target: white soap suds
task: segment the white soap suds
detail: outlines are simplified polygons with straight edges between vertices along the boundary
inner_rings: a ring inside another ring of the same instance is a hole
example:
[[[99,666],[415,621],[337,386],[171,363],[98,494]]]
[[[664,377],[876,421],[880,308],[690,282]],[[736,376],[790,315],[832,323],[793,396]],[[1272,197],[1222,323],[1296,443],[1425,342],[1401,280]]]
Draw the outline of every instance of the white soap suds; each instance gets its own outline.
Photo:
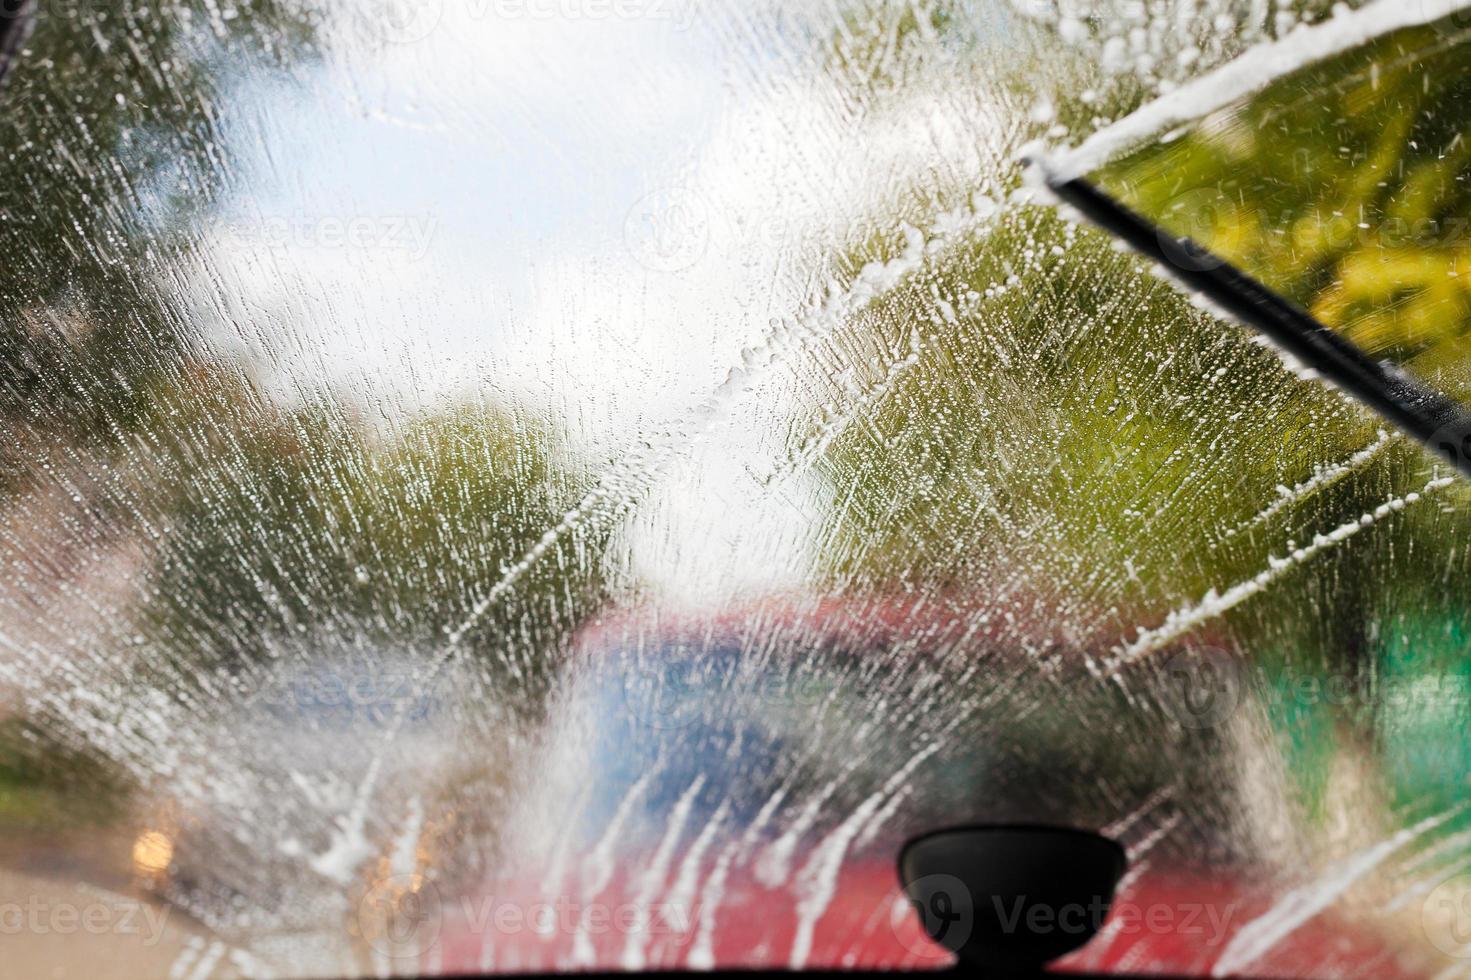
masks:
[[[1212,589],[1196,603],[1170,612],[1162,624],[1154,629],[1141,629],[1134,640],[1118,648],[1106,668],[1110,671],[1134,663],[1151,653],[1163,649],[1201,624],[1223,614],[1247,599],[1265,590],[1286,573],[1326,550],[1339,544],[1380,520],[1456,482],[1454,478],[1447,477],[1430,480],[1421,491],[1390,499],[1375,509],[1324,534],[1315,535],[1312,542],[1279,558],[1268,558],[1268,567],[1251,578],[1238,583],[1222,592]]]
[[[1240,974],[1257,963],[1285,938],[1337,901],[1352,886],[1393,854],[1423,834],[1439,826],[1467,807],[1462,805],[1444,813],[1425,819],[1385,840],[1339,862],[1312,881],[1286,893],[1266,912],[1245,924],[1233,937],[1212,969],[1212,977],[1222,977]]]
[[[1459,10],[1465,0],[1420,0],[1414,4],[1396,0],[1377,0],[1354,12],[1343,12],[1316,25],[1299,25],[1278,40],[1256,46],[1220,68],[1187,83],[1087,137],[1078,147],[1052,156],[1053,171],[1064,180],[1084,176],[1119,155],[1172,128],[1197,119],[1260,90],[1279,77],[1351,49],[1393,30],[1434,22]]]
[[[1365,466],[1393,441],[1398,438],[1398,434],[1380,430],[1375,440],[1340,463],[1319,467],[1312,476],[1290,488],[1284,486],[1278,488],[1278,495],[1273,502],[1246,521],[1227,531],[1224,536],[1229,538],[1268,521],[1284,509],[1305,499]]]

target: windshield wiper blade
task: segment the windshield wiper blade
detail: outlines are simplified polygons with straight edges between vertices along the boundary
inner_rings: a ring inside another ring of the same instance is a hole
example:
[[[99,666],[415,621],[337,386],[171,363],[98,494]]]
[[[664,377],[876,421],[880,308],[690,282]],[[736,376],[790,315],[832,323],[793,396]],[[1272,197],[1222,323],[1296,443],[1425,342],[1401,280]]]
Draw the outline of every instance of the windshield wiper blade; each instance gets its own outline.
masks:
[[[1391,364],[1374,360],[1298,306],[1191,239],[1176,236],[1123,205],[1083,178],[1055,176],[1044,169],[1044,179],[1050,191],[1093,223],[1159,265],[1164,272],[1191,291],[1199,294],[1240,322],[1259,331],[1280,348],[1309,367],[1453,465],[1460,474],[1471,479],[1471,413],[1459,403],[1413,379]]]

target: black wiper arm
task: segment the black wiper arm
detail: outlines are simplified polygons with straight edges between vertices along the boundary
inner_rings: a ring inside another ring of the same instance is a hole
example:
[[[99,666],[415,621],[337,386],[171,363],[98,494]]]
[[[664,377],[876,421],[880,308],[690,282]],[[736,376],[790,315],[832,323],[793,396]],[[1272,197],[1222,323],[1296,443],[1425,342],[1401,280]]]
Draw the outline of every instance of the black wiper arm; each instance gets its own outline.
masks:
[[[1177,237],[1118,202],[1082,178],[1060,178],[1046,174],[1046,185],[1057,197],[1149,259],[1190,290],[1200,294],[1242,323],[1258,330],[1288,354],[1307,365],[1452,464],[1463,476],[1471,477],[1471,414],[1461,404],[1410,378],[1391,365],[1374,360],[1293,303],[1188,238]]]
[[[36,0],[21,0],[17,3],[6,3],[0,0],[0,81],[3,81],[11,66],[18,57],[22,47],[33,26]]]

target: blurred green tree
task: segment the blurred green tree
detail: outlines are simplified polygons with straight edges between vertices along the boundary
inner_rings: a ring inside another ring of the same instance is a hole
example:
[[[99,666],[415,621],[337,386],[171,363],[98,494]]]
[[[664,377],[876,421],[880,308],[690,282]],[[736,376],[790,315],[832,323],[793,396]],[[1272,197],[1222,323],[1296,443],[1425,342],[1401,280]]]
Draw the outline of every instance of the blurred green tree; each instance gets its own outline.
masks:
[[[0,186],[0,246],[9,258],[0,274],[0,422],[8,435],[0,447],[1,488],[27,475],[54,439],[105,446],[140,423],[151,383],[178,374],[191,351],[181,313],[165,299],[170,286],[166,268],[197,224],[229,191],[220,103],[230,97],[235,69],[245,62],[273,62],[310,52],[310,23],[294,4],[259,0],[230,5],[228,22],[219,5],[199,0],[155,4],[80,1],[37,5],[33,30],[4,85],[0,138],[7,178]]]

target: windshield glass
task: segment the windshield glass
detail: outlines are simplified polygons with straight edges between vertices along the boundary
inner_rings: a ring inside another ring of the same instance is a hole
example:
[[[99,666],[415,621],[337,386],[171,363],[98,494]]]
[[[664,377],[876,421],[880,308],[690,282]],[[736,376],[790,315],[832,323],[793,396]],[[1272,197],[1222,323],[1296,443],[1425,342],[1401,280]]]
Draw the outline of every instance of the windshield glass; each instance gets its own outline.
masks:
[[[1471,311],[1464,282],[1471,177],[1471,90],[1467,90],[1471,24],[1454,15],[1438,22],[1401,29],[1314,64],[1105,165],[1093,176],[1114,194],[1176,235],[1184,236],[1296,302],[1373,357],[1409,370],[1464,401],[1471,395],[1471,364],[1466,337]]]
[[[901,891],[895,861],[912,834],[972,822],[1044,822],[1101,831],[1126,846],[1130,866],[1101,935],[1064,964],[1085,970],[1314,977],[1453,975],[1471,961],[1471,678],[1467,491],[1428,456],[1035,195],[1016,161],[1038,142],[1079,146],[1277,43],[1348,51],[1406,23],[1449,44],[1463,26],[1439,0],[1371,4],[1005,0],[47,0],[0,95],[0,761],[0,929],[12,969],[40,975],[319,976],[731,967],[943,967]],[[1409,93],[1450,85],[1438,64],[1360,55],[1331,128],[1272,137],[1328,160],[1339,135],[1417,126]],[[1461,181],[1460,115],[1412,158],[1430,189]],[[1257,56],[1263,80],[1304,65]]]

